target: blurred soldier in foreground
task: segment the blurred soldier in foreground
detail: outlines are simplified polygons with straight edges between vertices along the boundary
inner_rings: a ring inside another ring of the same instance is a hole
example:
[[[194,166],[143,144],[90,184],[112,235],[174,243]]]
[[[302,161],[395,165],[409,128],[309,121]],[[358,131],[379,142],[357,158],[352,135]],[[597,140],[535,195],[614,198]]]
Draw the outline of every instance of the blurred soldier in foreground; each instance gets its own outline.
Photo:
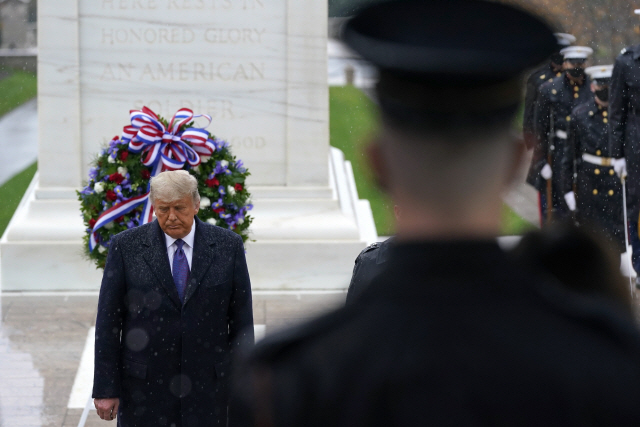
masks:
[[[563,196],[561,188],[563,178],[561,160],[566,142],[571,111],[577,106],[586,102],[591,102],[593,96],[590,90],[590,82],[585,73],[585,64],[587,59],[593,52],[591,48],[580,46],[573,46],[560,50],[564,57],[563,67],[566,73],[542,85],[539,94],[534,116],[536,134],[540,144],[535,167],[531,167],[530,174],[536,177],[533,185],[540,193],[541,220],[543,224],[552,219],[566,218],[569,211]]]
[[[523,136],[528,149],[536,148],[537,142],[535,136],[534,120],[535,102],[536,104],[539,89],[542,84],[552,81],[554,77],[559,77],[562,75],[564,58],[559,49],[567,47],[576,41],[575,37],[569,34],[561,33],[555,33],[558,43],[558,50],[552,54],[549,63],[536,70],[528,77],[526,85],[526,92],[524,106],[523,129]]]
[[[346,24],[344,38],[350,47],[379,68],[380,79],[376,88],[382,115],[382,130],[368,153],[378,181],[402,209],[397,235],[385,268],[353,303],[296,329],[267,337],[249,357],[232,399],[233,412],[245,417],[243,426],[449,426],[636,425],[640,417],[640,338],[625,307],[601,296],[573,293],[550,275],[514,262],[495,242],[501,225],[502,194],[516,174],[524,149],[511,135],[511,125],[520,101],[524,71],[542,62],[557,48],[554,34],[542,21],[520,10],[498,3],[469,0],[408,0],[377,3],[364,9]]]
[[[638,220],[640,213],[640,45],[635,45],[622,50],[621,54],[616,59],[613,70],[610,92],[610,155],[615,158],[614,167],[619,176],[626,176],[627,206],[629,225],[629,236],[632,249],[632,263],[636,272],[640,272],[640,239],[638,235]],[[640,287],[640,276],[636,280],[636,287]],[[634,12],[640,15],[640,8]]]
[[[566,203],[571,211],[575,211],[575,218],[581,226],[594,227],[601,233],[605,235],[614,248],[620,253],[625,251],[625,242],[622,207],[623,203],[621,180],[614,172],[613,161],[609,152],[609,128],[608,123],[609,87],[613,65],[588,67],[586,73],[592,78],[591,89],[595,95],[592,102],[582,104],[574,109],[570,116],[569,128],[565,154],[562,159],[563,175],[562,189]]]
[[[395,237],[391,237],[382,242],[376,242],[370,245],[361,252],[356,259],[351,279],[346,298],[346,304],[352,304],[362,291],[371,281],[375,277],[383,270],[389,257],[389,250],[395,240]],[[400,215],[400,209],[398,205],[394,205],[394,214],[397,221]]]

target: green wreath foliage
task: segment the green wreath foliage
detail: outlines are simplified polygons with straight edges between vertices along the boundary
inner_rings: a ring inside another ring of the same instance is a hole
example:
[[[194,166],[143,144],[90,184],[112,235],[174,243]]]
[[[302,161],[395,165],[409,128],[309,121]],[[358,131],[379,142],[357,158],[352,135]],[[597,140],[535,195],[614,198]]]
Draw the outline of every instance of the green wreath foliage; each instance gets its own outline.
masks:
[[[146,154],[129,151],[129,144],[116,135],[91,163],[88,180],[83,190],[76,193],[81,204],[81,213],[86,229],[84,240],[85,255],[94,262],[97,268],[104,268],[112,237],[121,232],[142,225],[142,204],[95,231],[95,239],[97,246],[91,251],[89,244],[94,225],[103,212],[134,197],[141,196],[147,192],[152,170],[142,163],[142,157]],[[241,161],[232,154],[227,142],[209,135],[216,148],[210,157],[201,155],[201,163],[196,167],[190,167],[187,162],[183,168],[196,178],[201,199],[198,216],[201,220],[233,231],[241,236],[245,243],[249,237],[249,228],[253,219],[248,213],[253,207],[250,194],[245,185],[246,179],[250,174]],[[167,127],[167,122],[160,117],[160,121]],[[188,129],[192,122],[183,127]]]

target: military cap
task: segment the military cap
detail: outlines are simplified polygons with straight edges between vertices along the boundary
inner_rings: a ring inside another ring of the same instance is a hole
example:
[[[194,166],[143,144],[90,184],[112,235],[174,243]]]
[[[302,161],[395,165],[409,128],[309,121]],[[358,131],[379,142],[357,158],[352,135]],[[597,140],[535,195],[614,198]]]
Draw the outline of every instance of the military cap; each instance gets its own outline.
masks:
[[[596,66],[592,66],[585,69],[585,72],[589,75],[591,79],[596,81],[598,83],[609,83],[612,77],[613,65],[598,65]]]
[[[431,123],[441,123],[441,119],[464,116],[466,125],[476,117],[485,122],[492,119],[509,120],[521,100],[523,72],[547,59],[558,49],[558,42],[552,31],[544,21],[516,7],[480,0],[395,0],[376,3],[366,6],[347,22],[343,29],[342,38],[349,47],[379,69],[379,79],[376,91],[383,116],[407,124],[419,122],[432,117]]]
[[[572,35],[567,33],[554,33],[555,36],[557,40],[557,44],[562,47],[567,47],[571,45],[576,42],[576,38]]]
[[[580,60],[585,60],[590,57],[593,53],[593,49],[589,47],[583,46],[571,46],[561,50],[560,53],[563,54],[565,60],[575,59]]]

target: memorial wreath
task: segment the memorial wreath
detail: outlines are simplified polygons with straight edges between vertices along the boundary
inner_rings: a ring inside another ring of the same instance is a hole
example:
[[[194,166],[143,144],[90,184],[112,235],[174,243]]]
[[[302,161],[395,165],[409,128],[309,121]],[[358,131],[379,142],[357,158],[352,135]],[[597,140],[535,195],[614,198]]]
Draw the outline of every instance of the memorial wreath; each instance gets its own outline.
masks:
[[[95,262],[98,268],[104,268],[111,238],[119,232],[153,221],[153,208],[149,199],[149,184],[152,177],[163,171],[185,169],[197,179],[201,198],[198,216],[203,221],[233,230],[246,242],[252,217],[248,213],[253,207],[250,202],[250,194],[244,185],[249,173],[240,160],[235,160],[226,141],[215,138],[205,129],[211,122],[211,117],[206,115],[194,115],[190,109],[182,108],[168,122],[146,107],[142,109],[130,111],[130,125],[124,127],[122,135],[114,137],[91,164],[88,182],[82,191],[77,192],[81,205],[81,213],[87,229],[84,238],[86,255]],[[200,128],[194,126],[194,120],[199,118],[206,120],[206,125]]]

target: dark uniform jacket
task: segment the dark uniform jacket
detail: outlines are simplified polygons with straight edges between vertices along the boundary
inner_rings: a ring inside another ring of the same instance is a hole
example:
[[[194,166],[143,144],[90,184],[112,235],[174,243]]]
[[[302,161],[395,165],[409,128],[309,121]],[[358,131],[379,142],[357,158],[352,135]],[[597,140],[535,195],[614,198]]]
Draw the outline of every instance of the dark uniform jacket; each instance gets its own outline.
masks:
[[[566,138],[558,135],[565,135],[568,130],[569,117],[572,111],[576,106],[593,100],[593,95],[590,90],[590,80],[586,75],[583,84],[579,86],[572,85],[565,73],[544,84],[540,88],[538,99],[535,110],[535,132],[540,142],[538,151],[534,151],[533,163],[527,181],[539,191],[546,191],[546,181],[540,175],[540,171],[547,162],[549,153],[551,153],[552,165],[552,181],[554,193],[554,202],[560,201],[564,207],[564,200],[560,194],[555,195],[559,190],[562,180],[562,169],[560,160],[566,143]]]
[[[385,426],[594,426],[637,426],[640,415],[640,337],[627,311],[600,297],[575,294],[526,267],[515,265],[494,241],[398,243],[392,249],[387,266],[354,303],[298,328],[266,338],[253,352],[238,388],[235,410],[245,417],[239,425],[327,427],[380,425]]]
[[[383,270],[385,263],[388,259],[389,252],[389,248],[395,238],[392,237],[382,242],[377,242],[370,245],[361,252],[356,259],[346,299],[347,304],[352,303],[370,282],[376,276]]]
[[[583,153],[605,158],[611,158],[609,148],[608,110],[599,106],[594,102],[580,105],[573,110],[569,127],[568,140],[562,160],[564,180],[562,190],[563,194],[573,190],[575,184],[577,204],[576,217],[579,224],[597,228],[600,233],[604,233],[619,251],[624,251],[623,204],[622,186],[619,178],[615,173],[612,165],[597,165],[583,160]]]
[[[562,75],[561,73],[554,73],[550,63],[536,70],[528,77],[526,85],[526,90],[524,107],[523,128],[523,133],[532,133],[535,131],[534,120],[535,102],[536,104],[539,89],[542,84],[553,80],[553,78]]]
[[[611,155],[616,158],[625,157],[627,161],[628,176],[626,181],[628,198],[628,205],[631,209],[630,219],[637,220],[640,207],[640,44],[624,49],[616,59],[614,66],[610,88],[610,102],[609,106],[610,118],[610,133]]]
[[[184,304],[180,301],[171,273],[164,234],[157,221],[123,232],[114,237],[111,244],[101,286],[96,324],[94,398],[108,398],[119,397],[118,426],[172,426],[180,427],[203,426],[227,426],[228,386],[231,353],[243,343],[253,343],[253,324],[251,291],[242,239],[236,233],[202,222],[197,217],[190,280],[185,293]]]

